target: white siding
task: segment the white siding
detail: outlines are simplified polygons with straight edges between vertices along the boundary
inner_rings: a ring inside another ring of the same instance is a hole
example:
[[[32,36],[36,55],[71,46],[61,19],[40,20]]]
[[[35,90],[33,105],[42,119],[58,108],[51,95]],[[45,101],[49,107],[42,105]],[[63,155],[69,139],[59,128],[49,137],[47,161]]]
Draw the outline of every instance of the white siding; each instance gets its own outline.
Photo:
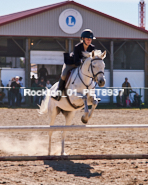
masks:
[[[31,51],[30,54],[30,63],[35,64],[43,64],[58,65],[62,65],[64,64],[64,60],[63,53],[65,52],[59,51]]]

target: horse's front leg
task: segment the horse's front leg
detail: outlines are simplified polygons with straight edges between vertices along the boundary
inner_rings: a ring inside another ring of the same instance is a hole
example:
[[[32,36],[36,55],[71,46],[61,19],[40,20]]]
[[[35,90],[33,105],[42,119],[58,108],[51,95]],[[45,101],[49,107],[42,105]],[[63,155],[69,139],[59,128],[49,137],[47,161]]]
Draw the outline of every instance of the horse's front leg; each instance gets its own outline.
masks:
[[[82,97],[84,98],[82,98],[84,102],[84,112],[85,110],[83,117],[82,115],[81,120],[83,123],[87,123],[89,118],[89,113],[87,101],[87,96],[86,95]]]
[[[49,142],[48,151],[48,155],[52,154],[51,153],[51,140],[52,132],[50,130],[49,135]]]
[[[89,113],[87,99],[87,95],[82,95],[84,94],[80,93],[77,92],[78,97],[82,98],[80,99],[83,100],[84,104],[84,114],[81,118],[81,121],[86,124],[88,121],[89,117]]]
[[[98,102],[102,99],[99,98],[98,100],[96,97],[92,96],[91,95],[90,100],[92,104],[92,107],[89,113],[88,118],[89,120],[91,118],[94,111],[98,104]]]
[[[49,110],[50,114],[50,124],[48,125],[52,126],[54,124],[56,116],[59,114],[60,110],[58,107],[51,106]],[[49,132],[49,141],[48,154],[49,156],[51,153],[51,141],[52,133],[54,132],[50,131]]]

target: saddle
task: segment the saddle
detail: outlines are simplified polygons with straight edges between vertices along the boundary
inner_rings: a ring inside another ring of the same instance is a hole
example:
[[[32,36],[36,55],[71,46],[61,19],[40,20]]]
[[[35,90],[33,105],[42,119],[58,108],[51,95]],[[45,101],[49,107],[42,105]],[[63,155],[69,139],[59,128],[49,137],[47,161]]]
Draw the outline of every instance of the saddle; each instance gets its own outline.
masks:
[[[72,75],[74,72],[76,68],[72,68],[74,69],[70,69],[67,73],[65,81],[65,89],[68,84],[70,80]]]

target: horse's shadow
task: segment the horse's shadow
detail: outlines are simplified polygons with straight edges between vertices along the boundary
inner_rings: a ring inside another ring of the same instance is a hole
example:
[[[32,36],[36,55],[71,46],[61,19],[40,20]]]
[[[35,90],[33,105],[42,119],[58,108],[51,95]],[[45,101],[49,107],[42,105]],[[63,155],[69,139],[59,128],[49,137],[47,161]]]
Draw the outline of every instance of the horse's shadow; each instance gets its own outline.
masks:
[[[101,176],[102,174],[103,173],[94,172],[96,173],[92,173],[91,174],[90,169],[95,169],[88,164],[80,163],[75,163],[72,161],[64,161],[66,160],[58,161],[51,161],[45,160],[44,163],[44,165],[49,165],[50,168],[51,166],[54,170],[59,171],[64,171],[68,173],[66,174],[74,174],[75,176],[79,176],[88,178],[92,177]]]

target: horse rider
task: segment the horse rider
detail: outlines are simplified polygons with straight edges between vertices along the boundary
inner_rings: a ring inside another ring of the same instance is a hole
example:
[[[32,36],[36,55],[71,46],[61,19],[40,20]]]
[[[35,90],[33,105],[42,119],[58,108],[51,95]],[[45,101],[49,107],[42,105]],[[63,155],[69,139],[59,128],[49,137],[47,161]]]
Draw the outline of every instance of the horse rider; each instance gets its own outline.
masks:
[[[64,64],[63,67],[61,77],[59,81],[58,89],[56,89],[62,92],[65,86],[65,81],[67,73],[70,69],[76,68],[81,65],[81,60],[83,57],[83,56],[82,52],[89,51],[87,52],[92,52],[95,48],[95,46],[91,44],[92,40],[95,39],[94,35],[92,31],[93,30],[87,29],[86,29],[82,31],[81,36],[81,41],[77,44],[75,45],[74,50],[74,64],[70,65]],[[58,101],[61,99],[61,95],[59,93],[56,97],[52,97]]]

